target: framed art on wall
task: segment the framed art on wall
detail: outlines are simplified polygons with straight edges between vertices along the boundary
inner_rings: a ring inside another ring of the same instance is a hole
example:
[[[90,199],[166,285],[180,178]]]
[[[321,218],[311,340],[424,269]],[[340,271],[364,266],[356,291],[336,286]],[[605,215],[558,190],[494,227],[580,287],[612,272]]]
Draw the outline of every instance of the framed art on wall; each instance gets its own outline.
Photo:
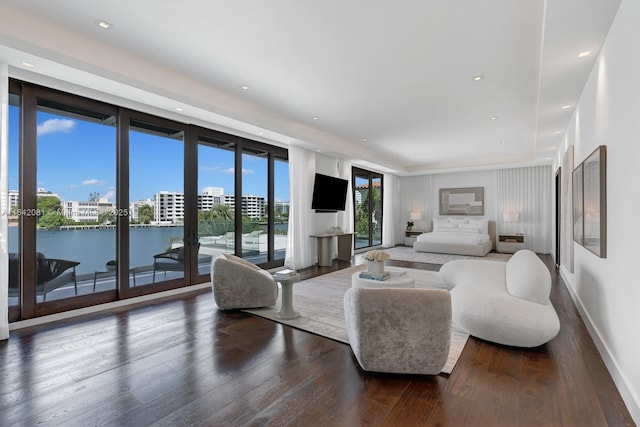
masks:
[[[574,208],[574,240],[599,257],[606,258],[606,210],[606,145],[601,145],[592,152],[574,171],[574,192],[573,196]]]
[[[439,190],[439,211],[440,215],[476,215],[480,216],[484,215],[484,187],[469,187],[467,188],[447,188]]]
[[[583,194],[582,186],[583,182],[582,163],[573,170],[573,240],[583,246],[583,199],[582,201]]]

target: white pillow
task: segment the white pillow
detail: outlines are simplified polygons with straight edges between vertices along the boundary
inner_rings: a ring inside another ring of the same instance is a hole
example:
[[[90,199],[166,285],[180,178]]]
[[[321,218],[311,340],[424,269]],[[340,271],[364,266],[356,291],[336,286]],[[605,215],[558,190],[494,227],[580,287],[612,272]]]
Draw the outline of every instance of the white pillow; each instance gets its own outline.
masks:
[[[486,219],[469,219],[469,224],[474,226],[480,228],[481,232],[480,234],[489,234],[488,223],[488,219],[484,218]]]
[[[440,219],[434,218],[433,221],[432,219],[434,230],[436,226],[441,225],[450,225],[448,219]]]
[[[551,288],[551,277],[549,271],[545,265],[534,252],[526,249],[522,249],[515,253],[506,264],[506,283],[507,291],[512,295],[525,300],[545,305],[549,303],[549,299]]]
[[[471,233],[478,234],[483,234],[481,229],[478,225],[472,224],[458,224],[458,227],[461,232]]]
[[[448,231],[457,230],[458,228],[456,224],[452,224],[447,223],[443,224],[440,224],[434,225],[434,227],[433,231]]]
[[[469,222],[469,218],[465,218],[449,218],[448,221],[453,224],[468,224]]]

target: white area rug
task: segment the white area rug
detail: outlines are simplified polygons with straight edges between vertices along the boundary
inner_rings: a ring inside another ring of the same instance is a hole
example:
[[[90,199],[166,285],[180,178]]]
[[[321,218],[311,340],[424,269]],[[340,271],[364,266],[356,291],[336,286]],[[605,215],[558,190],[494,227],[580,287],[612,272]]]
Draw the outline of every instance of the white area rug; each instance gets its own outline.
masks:
[[[398,246],[384,249],[391,257],[391,259],[396,260],[437,264],[443,264],[450,261],[461,259],[484,260],[505,261],[509,260],[512,255],[492,252],[483,257],[460,255],[441,254],[437,253],[416,252],[412,247],[402,246]]]
[[[351,277],[354,272],[365,269],[365,264],[352,267],[296,283],[293,289],[293,305],[295,310],[300,312],[301,316],[295,319],[287,320],[276,319],[275,314],[280,308],[280,300],[275,307],[242,310],[250,313],[315,334],[348,344],[344,315],[343,302],[344,293],[351,287]],[[416,288],[445,288],[440,281],[437,272],[388,266],[387,270],[403,270],[415,278]],[[441,372],[450,375],[469,337],[468,333],[453,329],[450,351],[447,363]]]

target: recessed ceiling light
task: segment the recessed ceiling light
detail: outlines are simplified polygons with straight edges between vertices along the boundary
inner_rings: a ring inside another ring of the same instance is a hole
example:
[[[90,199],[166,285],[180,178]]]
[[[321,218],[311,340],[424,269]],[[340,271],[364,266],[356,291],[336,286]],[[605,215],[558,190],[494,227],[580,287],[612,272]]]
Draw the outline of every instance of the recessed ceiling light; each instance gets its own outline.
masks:
[[[99,19],[95,21],[95,24],[102,28],[103,29],[108,29],[113,25],[101,19]]]
[[[363,137],[362,142],[367,142],[367,140],[368,139],[364,138]]]
[[[563,105],[561,108],[566,110],[567,109],[571,108],[571,105]]]
[[[27,68],[33,68],[34,66],[34,64],[27,62],[22,62],[22,65]]]
[[[250,90],[251,88],[251,87],[247,85],[243,85],[239,87],[243,90]]]
[[[491,120],[495,120],[494,121],[498,119],[498,117],[497,116],[493,116],[492,118],[491,116]]]
[[[500,143],[504,145],[505,143],[506,145],[506,141],[504,140],[500,141]]]
[[[482,75],[477,75],[472,78],[473,81],[479,81],[483,79],[485,77]]]
[[[179,112],[183,111],[183,108],[179,107],[178,106],[175,110]]]
[[[578,58],[580,58],[580,59],[588,56],[592,53],[590,52],[592,51],[586,50],[579,53],[578,54]]]
[[[317,120],[320,119],[316,116],[313,116],[312,118],[313,120]]]
[[[258,135],[264,135],[264,132],[259,132]]]
[[[554,134],[561,134],[564,132],[562,131],[555,131]]]

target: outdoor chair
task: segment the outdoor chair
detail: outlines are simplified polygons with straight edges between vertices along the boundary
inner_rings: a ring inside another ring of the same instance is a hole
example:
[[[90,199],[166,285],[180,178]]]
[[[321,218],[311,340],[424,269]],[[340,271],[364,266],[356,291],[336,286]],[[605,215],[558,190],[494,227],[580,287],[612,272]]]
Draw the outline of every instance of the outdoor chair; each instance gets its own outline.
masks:
[[[184,246],[180,246],[159,254],[154,255],[153,272],[152,282],[155,283],[156,275],[156,271],[162,271],[166,274],[167,271],[184,272],[185,265],[184,250]],[[211,255],[199,254],[198,257],[198,264],[206,263],[211,261]],[[198,251],[199,249],[199,243],[198,245]]]
[[[69,283],[73,283],[75,294],[78,294],[77,285],[76,266],[80,264],[79,262],[62,259],[48,258],[43,254],[38,252],[36,255],[36,295],[43,295],[43,300],[46,301],[47,293]],[[19,255],[16,253],[9,253],[9,296],[17,296],[19,292]]]

